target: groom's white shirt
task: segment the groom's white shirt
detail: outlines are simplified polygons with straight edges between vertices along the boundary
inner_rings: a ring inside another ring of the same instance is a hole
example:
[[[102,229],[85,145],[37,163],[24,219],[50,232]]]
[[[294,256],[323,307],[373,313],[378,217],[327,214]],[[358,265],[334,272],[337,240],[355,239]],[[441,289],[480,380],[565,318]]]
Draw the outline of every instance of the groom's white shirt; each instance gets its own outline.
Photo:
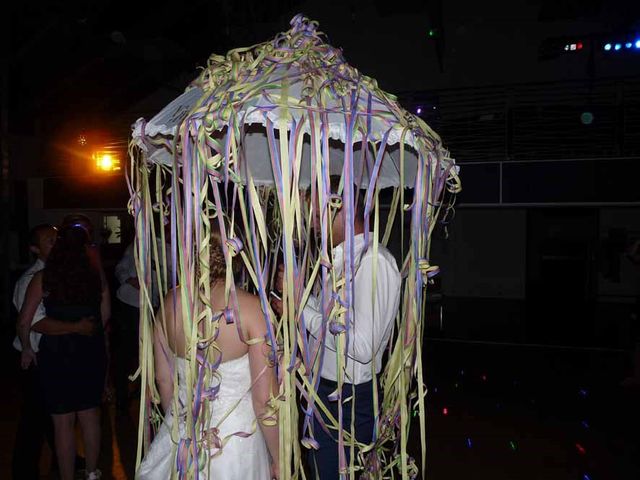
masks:
[[[359,384],[372,380],[372,369],[371,362],[375,361],[375,374],[380,372],[384,350],[390,337],[399,306],[401,286],[401,277],[394,257],[386,248],[379,244],[376,258],[374,257],[372,241],[373,234],[369,234],[369,243],[367,251],[362,255],[365,246],[363,233],[354,237],[354,259],[361,259],[356,264],[352,313],[347,346],[347,361],[345,367],[345,379],[348,383]],[[303,310],[306,327],[310,334],[311,351],[315,351],[315,345],[320,336],[322,325],[321,300],[314,296],[310,296]],[[337,382],[337,368],[336,337],[330,331],[327,323],[324,358],[321,373],[322,378]],[[344,257],[344,244],[340,244],[332,249],[333,267],[336,278],[342,277]],[[373,293],[373,283],[374,265],[376,269],[376,285]],[[330,290],[332,286],[325,286]]]

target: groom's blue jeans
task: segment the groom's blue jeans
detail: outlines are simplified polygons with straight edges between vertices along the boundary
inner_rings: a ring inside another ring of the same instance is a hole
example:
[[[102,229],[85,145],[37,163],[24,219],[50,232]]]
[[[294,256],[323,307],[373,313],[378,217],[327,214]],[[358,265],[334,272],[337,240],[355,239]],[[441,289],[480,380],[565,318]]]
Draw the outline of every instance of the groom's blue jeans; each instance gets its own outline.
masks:
[[[314,478],[322,480],[329,480],[340,479],[337,434],[336,430],[330,430],[328,435],[314,416],[314,436],[319,444],[319,450],[309,450],[309,466],[313,477],[317,470],[318,476]],[[355,432],[356,439],[363,443],[371,443],[374,425],[373,396],[373,381],[355,385]],[[337,389],[337,384],[332,381],[321,379],[318,390],[318,395],[336,420],[338,419],[338,401],[329,401],[328,396]],[[352,405],[351,400],[343,404],[343,420],[342,424],[345,430],[350,430],[352,421]],[[342,399],[352,398],[352,384],[343,384]],[[350,448],[345,444],[347,466],[350,458]]]

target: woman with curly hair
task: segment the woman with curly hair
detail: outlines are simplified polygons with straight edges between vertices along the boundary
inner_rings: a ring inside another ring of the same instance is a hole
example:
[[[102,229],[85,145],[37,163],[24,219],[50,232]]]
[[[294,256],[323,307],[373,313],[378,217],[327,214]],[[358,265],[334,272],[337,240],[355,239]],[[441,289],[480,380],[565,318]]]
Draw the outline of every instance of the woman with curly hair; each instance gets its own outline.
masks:
[[[101,477],[97,464],[100,447],[100,406],[105,384],[107,362],[104,327],[109,315],[109,299],[105,278],[92,256],[88,253],[89,239],[87,231],[79,225],[71,225],[63,228],[43,270],[35,275],[28,288],[18,322],[20,337],[28,338],[28,327],[39,303],[43,300],[47,317],[32,327],[43,332],[36,360],[39,366],[41,384],[46,410],[53,417],[56,452],[62,480],[73,480],[75,452],[74,432],[75,420],[79,420],[82,429],[86,459],[87,479],[97,479]],[[80,334],[74,326],[80,323],[86,323],[89,318],[96,322],[92,335]]]
[[[236,288],[241,336],[236,322],[219,321],[214,344],[206,348],[213,350],[221,363],[218,367],[219,385],[205,385],[204,389],[211,388],[218,389],[216,394],[202,403],[200,413],[207,416],[207,430],[215,433],[201,451],[206,450],[200,474],[204,478],[235,480],[266,480],[279,478],[278,467],[279,461],[278,426],[264,421],[268,413],[270,399],[278,395],[278,385],[274,366],[269,360],[270,349],[265,342],[250,342],[246,339],[265,339],[267,332],[266,322],[258,297],[238,287]],[[157,317],[154,329],[154,356],[156,381],[165,418],[136,474],[137,480],[163,480],[175,477],[179,449],[172,436],[172,426],[176,418],[181,435],[186,435],[186,416],[191,410],[186,405],[187,391],[194,387],[187,381],[188,359],[192,353],[188,344],[189,332],[185,324],[181,287],[167,293],[164,303],[164,318]],[[210,292],[211,307],[219,318],[228,306],[225,297],[225,279],[227,271],[220,235],[212,231],[211,240],[210,273],[212,280]],[[181,402],[173,402],[175,392]],[[205,357],[214,352],[207,351]],[[172,411],[176,405],[179,411]]]

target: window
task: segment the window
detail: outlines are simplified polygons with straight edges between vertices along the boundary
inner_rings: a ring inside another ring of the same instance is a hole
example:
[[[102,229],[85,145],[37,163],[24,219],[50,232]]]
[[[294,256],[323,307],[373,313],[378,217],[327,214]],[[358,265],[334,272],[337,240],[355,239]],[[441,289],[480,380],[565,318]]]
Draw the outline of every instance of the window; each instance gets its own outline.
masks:
[[[106,244],[120,244],[122,240],[121,239],[121,221],[119,215],[105,215],[103,218],[103,233],[105,240]]]

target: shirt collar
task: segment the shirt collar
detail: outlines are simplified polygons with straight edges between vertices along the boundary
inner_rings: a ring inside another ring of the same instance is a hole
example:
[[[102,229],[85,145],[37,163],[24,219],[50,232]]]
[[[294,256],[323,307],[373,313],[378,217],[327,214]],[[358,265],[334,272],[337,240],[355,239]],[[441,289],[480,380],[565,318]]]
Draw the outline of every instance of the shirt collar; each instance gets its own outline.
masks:
[[[364,233],[361,233],[354,236],[353,238],[354,256],[357,257],[361,253],[364,248]],[[332,249],[332,257],[334,264],[337,262],[342,263],[344,256],[345,241],[341,243]],[[371,244],[373,237],[373,233],[369,231],[369,244]]]

